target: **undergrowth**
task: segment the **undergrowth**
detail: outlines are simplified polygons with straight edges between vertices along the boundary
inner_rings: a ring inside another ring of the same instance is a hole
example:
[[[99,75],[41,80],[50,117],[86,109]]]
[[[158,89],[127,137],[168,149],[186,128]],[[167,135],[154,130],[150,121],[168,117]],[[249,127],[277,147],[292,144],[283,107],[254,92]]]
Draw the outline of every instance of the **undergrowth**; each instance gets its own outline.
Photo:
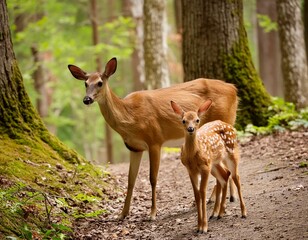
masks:
[[[273,100],[273,104],[268,109],[272,117],[268,118],[268,123],[266,126],[258,127],[251,124],[247,125],[244,131],[238,131],[238,135],[240,139],[242,138],[249,137],[255,135],[264,135],[271,134],[277,132],[282,132],[288,130],[295,130],[301,128],[308,128],[308,108],[302,109],[299,111],[297,111],[294,104],[289,102],[285,102],[282,98],[273,97],[272,102]]]
[[[2,186],[0,189],[0,234],[5,239],[25,239],[29,240],[36,239],[50,239],[54,240],[63,239],[73,239],[72,223],[78,218],[95,217],[106,212],[103,208],[101,204],[103,200],[101,196],[94,196],[89,193],[65,194],[54,194],[42,191],[20,182],[16,183],[12,183],[1,177],[0,182]]]
[[[73,239],[73,223],[77,218],[95,217],[105,213],[104,205],[109,199],[109,193],[107,192],[111,179],[110,175],[102,169],[81,158],[79,163],[72,163],[63,159],[62,157],[43,143],[30,144],[12,139],[5,135],[0,135],[0,239],[51,239],[55,240],[60,239]]]

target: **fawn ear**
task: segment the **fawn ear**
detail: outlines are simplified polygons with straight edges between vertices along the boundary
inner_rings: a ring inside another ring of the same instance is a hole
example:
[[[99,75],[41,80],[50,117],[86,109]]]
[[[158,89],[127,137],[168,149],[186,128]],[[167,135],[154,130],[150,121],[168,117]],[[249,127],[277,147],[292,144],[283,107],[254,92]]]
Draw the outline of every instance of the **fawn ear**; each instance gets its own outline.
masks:
[[[203,114],[209,109],[212,104],[212,101],[213,100],[209,99],[205,101],[200,107],[198,111],[198,116],[199,116]]]
[[[110,59],[106,65],[105,68],[104,75],[108,77],[108,78],[115,73],[115,72],[117,68],[117,60],[114,56],[114,58]]]
[[[70,65],[72,64],[68,65],[68,68],[73,76],[77,79],[80,80],[87,80],[88,78],[88,74],[78,67],[74,65]]]
[[[173,101],[171,101],[171,107],[172,107],[174,112],[182,117],[183,117],[184,113],[184,112],[180,105],[179,105]]]

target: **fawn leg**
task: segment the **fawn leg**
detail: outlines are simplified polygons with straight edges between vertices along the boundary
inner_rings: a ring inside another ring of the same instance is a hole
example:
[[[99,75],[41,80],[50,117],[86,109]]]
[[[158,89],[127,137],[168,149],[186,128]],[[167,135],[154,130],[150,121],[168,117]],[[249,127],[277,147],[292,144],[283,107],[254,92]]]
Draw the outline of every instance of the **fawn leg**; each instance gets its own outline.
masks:
[[[201,226],[201,233],[203,233],[207,232],[208,228],[207,214],[206,207],[206,193],[208,182],[209,175],[209,171],[207,168],[207,171],[203,172],[201,175],[200,189],[200,193],[202,205],[202,209]]]
[[[202,218],[200,197],[200,193],[198,187],[199,178],[198,180],[198,174],[195,174],[189,173],[190,178],[192,185],[195,199],[197,211],[198,217],[198,225],[197,230],[198,232],[202,230]]]
[[[216,191],[216,184],[213,188],[212,192],[209,198],[208,203],[209,204],[215,201]]]
[[[240,204],[241,208],[242,218],[246,218],[247,214],[247,212],[245,204],[242,196],[241,187],[240,178],[238,174],[236,172],[232,177],[236,186],[237,186],[239,198],[240,200]]]
[[[245,204],[242,196],[240,178],[238,173],[238,169],[239,157],[240,159],[238,148],[235,148],[234,154],[230,155],[230,160],[232,161],[228,161],[228,168],[231,172],[231,175],[234,182],[237,188],[240,201],[241,210],[242,216],[242,218],[246,218],[247,214],[247,212]]]

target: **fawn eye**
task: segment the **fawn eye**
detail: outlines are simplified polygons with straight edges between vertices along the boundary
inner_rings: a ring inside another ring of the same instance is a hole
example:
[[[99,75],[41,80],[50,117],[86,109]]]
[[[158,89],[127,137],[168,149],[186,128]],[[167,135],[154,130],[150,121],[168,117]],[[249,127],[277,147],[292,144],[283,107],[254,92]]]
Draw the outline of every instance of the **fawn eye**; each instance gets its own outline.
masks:
[[[100,81],[97,83],[98,87],[102,87],[103,83],[104,82]]]
[[[196,123],[199,123],[200,121],[200,119],[198,119],[197,118]]]
[[[85,82],[85,86],[87,89],[88,85],[87,82]]]
[[[182,123],[185,124],[187,122],[184,120],[182,120]]]

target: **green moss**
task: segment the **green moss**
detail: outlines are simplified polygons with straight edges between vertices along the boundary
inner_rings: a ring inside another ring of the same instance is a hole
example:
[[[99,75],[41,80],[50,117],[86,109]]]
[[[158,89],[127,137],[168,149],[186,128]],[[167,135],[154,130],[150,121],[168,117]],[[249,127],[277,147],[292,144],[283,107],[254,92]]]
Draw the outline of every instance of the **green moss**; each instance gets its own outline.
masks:
[[[68,161],[61,156],[66,153],[61,154],[38,137],[32,137],[27,135],[21,136],[17,139],[12,139],[7,135],[0,135],[0,181],[13,183],[15,192],[10,194],[5,186],[0,186],[0,208],[5,209],[0,214],[0,238],[7,236],[17,236],[25,239],[25,234],[37,232],[42,236],[42,230],[48,226],[44,197],[49,195],[49,199],[57,203],[57,207],[49,207],[52,211],[51,215],[56,219],[63,221],[67,224],[73,220],[77,211],[79,215],[90,216],[100,214],[106,211],[97,204],[108,198],[104,193],[104,189],[109,186],[105,181],[106,173],[91,164],[80,156],[76,155],[78,162]],[[59,210],[58,197],[64,199],[71,198],[74,204],[78,203],[76,207],[66,206],[71,209],[71,214],[66,214]],[[98,201],[80,204],[89,204],[85,213],[77,206],[81,199],[75,199],[75,196],[82,196],[87,199],[94,198]],[[26,219],[24,216],[27,212],[27,206],[36,210],[37,214],[30,214]],[[24,186],[23,190],[16,189],[19,185]],[[26,194],[33,194],[41,198],[29,196]],[[68,159],[76,159],[69,155]],[[18,210],[12,211],[13,207]],[[5,199],[1,199],[4,195],[5,194]]]
[[[238,89],[238,93],[240,100],[236,126],[239,129],[243,129],[246,125],[251,124],[258,126],[265,126],[270,115],[268,108],[271,104],[271,99],[266,90],[253,65],[247,43],[243,45],[238,43],[234,45],[229,54],[224,55],[224,75],[227,82],[230,82],[236,85]]]

